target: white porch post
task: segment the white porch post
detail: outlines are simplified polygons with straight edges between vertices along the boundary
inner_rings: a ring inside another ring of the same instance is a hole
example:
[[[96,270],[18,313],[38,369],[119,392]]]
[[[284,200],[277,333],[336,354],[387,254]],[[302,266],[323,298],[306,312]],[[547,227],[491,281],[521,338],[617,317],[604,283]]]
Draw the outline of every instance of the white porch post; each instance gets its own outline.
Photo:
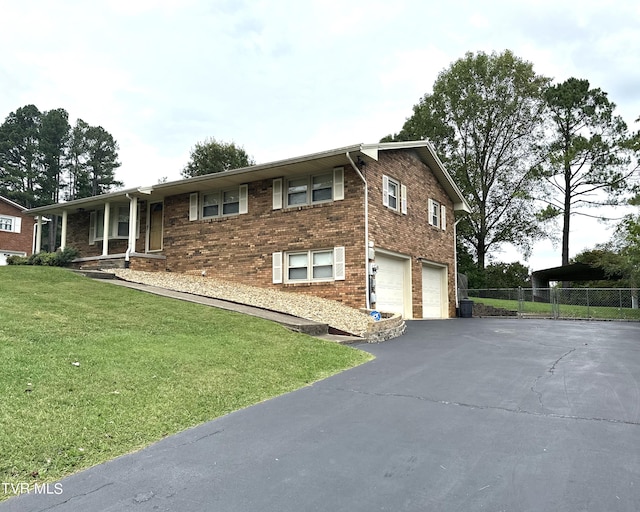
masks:
[[[38,216],[37,221],[37,230],[35,248],[35,253],[37,254],[41,252],[42,232],[42,216]]]
[[[67,230],[67,226],[68,214],[67,210],[63,210],[62,215],[61,237],[60,250],[64,250],[66,246]]]
[[[102,255],[107,257],[108,253],[108,241],[109,237],[110,215],[110,203],[106,201],[104,209],[103,230],[103,240]]]
[[[128,246],[127,255],[135,252],[136,237],[137,229],[136,229],[138,220],[137,217],[137,207],[138,197],[130,197],[129,224],[129,231]]]

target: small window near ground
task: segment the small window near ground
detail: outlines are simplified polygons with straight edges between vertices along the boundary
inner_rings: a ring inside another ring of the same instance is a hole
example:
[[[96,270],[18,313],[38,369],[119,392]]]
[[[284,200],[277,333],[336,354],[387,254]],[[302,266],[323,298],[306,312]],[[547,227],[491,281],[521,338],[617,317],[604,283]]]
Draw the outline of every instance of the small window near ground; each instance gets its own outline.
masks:
[[[287,254],[287,277],[289,282],[302,281],[310,281],[319,280],[324,281],[334,279],[334,265],[333,250],[324,250],[320,251],[311,251]]]
[[[300,280],[304,281],[308,280],[308,253],[295,253],[287,255],[287,274],[290,281]]]

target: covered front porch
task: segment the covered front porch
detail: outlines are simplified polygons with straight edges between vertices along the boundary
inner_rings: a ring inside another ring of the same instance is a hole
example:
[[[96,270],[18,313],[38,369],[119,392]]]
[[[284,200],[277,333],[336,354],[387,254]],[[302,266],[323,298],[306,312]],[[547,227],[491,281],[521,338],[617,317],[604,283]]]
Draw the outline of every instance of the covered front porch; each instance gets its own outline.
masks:
[[[26,212],[36,218],[35,243],[35,253],[42,251],[43,225],[43,217],[52,218],[60,225],[58,249],[63,250],[67,247],[72,247],[78,251],[78,256],[73,262],[73,267],[86,269],[129,268],[140,270],[166,270],[166,258],[163,253],[163,238],[164,204],[162,198],[151,199],[151,189],[138,188],[32,209]]]

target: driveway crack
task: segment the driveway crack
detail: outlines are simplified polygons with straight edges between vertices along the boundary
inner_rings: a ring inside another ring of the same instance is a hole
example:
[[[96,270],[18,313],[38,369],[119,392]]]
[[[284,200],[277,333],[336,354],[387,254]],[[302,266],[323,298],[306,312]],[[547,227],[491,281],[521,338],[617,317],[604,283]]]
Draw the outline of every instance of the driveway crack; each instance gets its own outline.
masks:
[[[572,353],[577,349],[573,348],[558,358],[549,369],[548,372],[552,374],[554,374],[554,372],[557,366],[560,362],[560,361]]]
[[[104,488],[109,486],[114,485],[114,482],[110,482],[102,485],[98,487],[88,491],[84,493],[75,494],[71,496],[63,501],[47,507],[42,509],[41,508],[41,512],[52,510],[60,506],[68,503],[77,498],[84,497],[99,491]]]
[[[389,397],[406,398],[447,406],[451,406],[481,410],[492,410],[505,412],[515,414],[522,414],[532,416],[574,420],[579,421],[602,422],[627,425],[640,426],[640,422],[616,419],[615,418],[589,417],[542,412],[531,411],[519,408],[514,408],[486,405],[473,404],[461,402],[433,399],[428,397],[416,395],[397,393],[385,393],[371,392],[353,389],[339,388],[334,388],[338,391],[377,397]]]
[[[543,397],[542,392],[538,391],[537,388],[539,381],[548,375],[543,374],[536,377],[530,389],[533,393],[537,395],[539,404],[542,409],[544,409]],[[552,374],[553,376],[558,364],[566,357],[572,353],[577,349],[575,347],[562,354],[559,358],[555,360],[546,373]]]

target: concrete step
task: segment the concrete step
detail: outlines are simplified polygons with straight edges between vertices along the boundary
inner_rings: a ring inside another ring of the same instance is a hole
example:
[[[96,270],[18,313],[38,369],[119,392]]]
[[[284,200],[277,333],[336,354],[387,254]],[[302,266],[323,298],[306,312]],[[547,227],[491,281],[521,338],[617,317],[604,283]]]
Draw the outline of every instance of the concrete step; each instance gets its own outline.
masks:
[[[73,272],[86,277],[94,279],[115,279],[115,275],[112,273],[94,269],[69,269]]]

